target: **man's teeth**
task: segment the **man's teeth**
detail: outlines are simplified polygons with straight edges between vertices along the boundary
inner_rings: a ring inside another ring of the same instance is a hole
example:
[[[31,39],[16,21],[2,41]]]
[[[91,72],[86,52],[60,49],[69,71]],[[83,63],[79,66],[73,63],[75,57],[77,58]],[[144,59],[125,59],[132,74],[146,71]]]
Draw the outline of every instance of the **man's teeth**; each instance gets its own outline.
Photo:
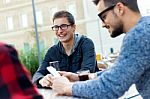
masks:
[[[60,35],[58,36],[63,37],[65,35]]]

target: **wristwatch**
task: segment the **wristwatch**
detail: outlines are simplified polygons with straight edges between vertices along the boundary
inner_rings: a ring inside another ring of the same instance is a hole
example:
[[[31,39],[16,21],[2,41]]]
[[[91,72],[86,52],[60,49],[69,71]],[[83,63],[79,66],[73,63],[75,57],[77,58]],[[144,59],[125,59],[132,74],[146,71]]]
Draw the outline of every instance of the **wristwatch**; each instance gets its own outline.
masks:
[[[79,80],[80,81],[90,80],[89,79],[89,78],[88,74],[84,75],[78,74]]]
[[[96,73],[88,73],[90,74],[81,75],[83,74],[78,74],[79,80],[79,81],[83,81],[96,78],[97,77]]]

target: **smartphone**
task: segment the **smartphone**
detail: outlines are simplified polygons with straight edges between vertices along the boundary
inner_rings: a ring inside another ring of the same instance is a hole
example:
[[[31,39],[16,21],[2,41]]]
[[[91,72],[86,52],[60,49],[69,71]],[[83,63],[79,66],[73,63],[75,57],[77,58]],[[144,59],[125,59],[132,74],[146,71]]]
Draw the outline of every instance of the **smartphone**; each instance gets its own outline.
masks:
[[[47,69],[52,75],[56,77],[60,76],[60,74],[59,74],[57,70],[56,72],[56,69],[54,67],[50,66],[48,67],[47,68]]]

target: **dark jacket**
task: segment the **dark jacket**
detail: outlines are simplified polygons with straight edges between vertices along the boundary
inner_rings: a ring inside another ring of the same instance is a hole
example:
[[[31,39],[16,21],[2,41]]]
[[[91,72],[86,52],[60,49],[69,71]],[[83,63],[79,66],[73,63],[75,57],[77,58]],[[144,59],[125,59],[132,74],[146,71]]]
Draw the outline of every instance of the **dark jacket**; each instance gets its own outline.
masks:
[[[51,47],[49,49],[47,52],[43,61],[42,64],[34,75],[33,78],[33,82],[36,83],[37,81],[38,80],[44,76],[49,73],[46,68],[47,67],[49,66],[49,62],[55,61],[59,61],[59,69],[62,71],[74,72],[75,73],[79,71],[88,70],[90,70],[90,72],[95,72],[95,69],[98,70],[97,67],[95,51],[94,45],[91,39],[87,38],[87,37],[82,35],[82,36],[76,34],[75,36],[75,40],[74,49],[73,47],[71,55],[68,56],[65,52],[63,47],[61,43],[62,42],[58,42],[58,44]]]

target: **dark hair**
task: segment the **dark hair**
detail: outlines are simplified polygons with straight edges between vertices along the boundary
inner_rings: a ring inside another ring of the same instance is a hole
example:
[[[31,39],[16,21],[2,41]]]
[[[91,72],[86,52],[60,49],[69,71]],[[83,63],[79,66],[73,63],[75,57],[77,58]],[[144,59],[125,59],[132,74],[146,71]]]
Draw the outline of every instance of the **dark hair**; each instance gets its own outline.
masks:
[[[72,25],[76,24],[75,23],[75,20],[73,16],[70,12],[63,10],[61,11],[59,11],[54,14],[53,19],[53,23],[55,19],[60,18],[67,18],[68,22]]]
[[[100,0],[93,0],[94,4],[97,5],[98,5],[98,4]]]
[[[118,4],[116,3],[121,2],[127,6],[127,7],[133,11],[138,12],[140,12],[137,4],[137,0],[103,0],[105,4],[106,7],[108,7],[114,4]],[[100,0],[93,0],[94,4],[97,5],[98,5],[98,4]]]

